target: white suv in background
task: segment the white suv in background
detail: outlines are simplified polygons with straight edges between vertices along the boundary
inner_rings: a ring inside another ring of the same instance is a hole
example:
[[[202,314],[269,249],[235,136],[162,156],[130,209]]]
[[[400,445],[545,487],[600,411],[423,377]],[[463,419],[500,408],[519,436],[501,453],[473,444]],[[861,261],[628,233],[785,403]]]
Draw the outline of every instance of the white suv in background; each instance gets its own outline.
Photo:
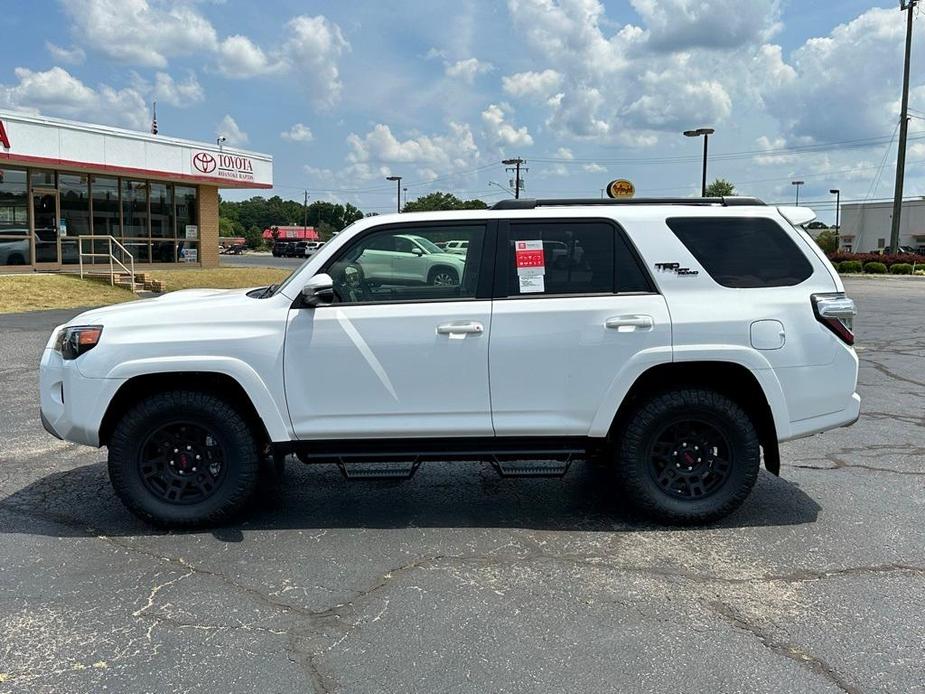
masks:
[[[505,201],[488,210],[400,214],[361,219],[326,245],[281,285],[247,291],[191,290],[85,312],[54,331],[42,356],[40,382],[43,423],[50,432],[71,442],[108,447],[110,476],[116,492],[133,512],[157,525],[186,526],[222,522],[244,506],[262,472],[276,471],[289,453],[306,462],[337,462],[348,477],[411,475],[421,461],[488,460],[504,475],[563,475],[571,461],[592,456],[609,464],[627,498],[650,517],[669,523],[709,522],[733,511],[747,497],[762,461],[771,473],[779,473],[778,442],[852,424],[860,414],[852,324],[855,309],[831,265],[807,233],[796,227],[814,216],[805,208],[774,208],[750,198],[662,200]],[[468,241],[466,257],[442,253],[429,239]],[[453,268],[455,281],[433,282],[432,267]]]

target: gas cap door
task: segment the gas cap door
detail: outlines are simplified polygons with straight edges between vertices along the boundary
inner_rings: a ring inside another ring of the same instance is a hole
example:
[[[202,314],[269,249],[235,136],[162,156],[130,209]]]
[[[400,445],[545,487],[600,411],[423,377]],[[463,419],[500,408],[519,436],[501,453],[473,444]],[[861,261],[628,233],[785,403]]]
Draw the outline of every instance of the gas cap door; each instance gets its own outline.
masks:
[[[780,349],[784,346],[786,337],[784,326],[780,321],[776,320],[767,319],[752,322],[750,329],[750,338],[752,347],[759,350],[775,350]]]

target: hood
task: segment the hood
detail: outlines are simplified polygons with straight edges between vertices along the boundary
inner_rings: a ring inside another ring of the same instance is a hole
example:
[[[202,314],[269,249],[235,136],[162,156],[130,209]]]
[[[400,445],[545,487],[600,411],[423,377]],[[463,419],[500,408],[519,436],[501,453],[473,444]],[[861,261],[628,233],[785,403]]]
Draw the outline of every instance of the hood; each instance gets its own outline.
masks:
[[[194,289],[180,290],[157,297],[121,303],[90,310],[80,314],[67,323],[68,325],[125,323],[130,324],[160,320],[168,320],[172,316],[184,316],[185,321],[194,318],[196,314],[206,315],[214,311],[231,310],[238,304],[255,301],[245,295],[255,288],[243,289]]]

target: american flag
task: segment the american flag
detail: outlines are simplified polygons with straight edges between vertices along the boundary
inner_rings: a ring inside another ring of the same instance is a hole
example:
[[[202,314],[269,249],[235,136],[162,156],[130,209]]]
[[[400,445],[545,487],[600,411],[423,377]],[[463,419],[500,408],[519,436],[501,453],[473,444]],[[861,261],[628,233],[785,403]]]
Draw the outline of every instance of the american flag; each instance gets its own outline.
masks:
[[[151,134],[156,135],[158,134],[158,130],[156,112],[156,99],[153,103],[152,121],[151,128]]]

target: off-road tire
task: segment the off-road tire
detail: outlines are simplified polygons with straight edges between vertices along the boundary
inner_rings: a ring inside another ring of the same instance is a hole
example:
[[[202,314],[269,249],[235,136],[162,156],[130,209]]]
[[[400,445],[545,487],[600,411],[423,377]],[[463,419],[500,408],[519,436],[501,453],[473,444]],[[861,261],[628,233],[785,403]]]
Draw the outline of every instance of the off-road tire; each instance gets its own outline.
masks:
[[[260,467],[257,441],[246,420],[226,401],[212,394],[192,391],[169,391],[145,397],[130,408],[115,427],[109,442],[108,468],[111,482],[116,493],[130,511],[147,522],[160,527],[187,528],[218,525],[232,519],[250,500],[256,488]],[[210,496],[195,503],[177,504],[160,499],[146,487],[142,479],[139,462],[142,448],[149,435],[160,427],[177,420],[190,422],[211,431],[221,449],[226,468],[221,483]]]
[[[753,423],[741,406],[726,396],[715,391],[697,388],[661,393],[641,402],[618,433],[619,439],[616,449],[615,472],[626,493],[626,501],[646,516],[658,522],[677,525],[695,525],[716,521],[738,508],[749,494],[757,478],[760,460],[759,438]],[[720,431],[728,443],[731,465],[727,477],[715,491],[702,498],[679,498],[660,487],[656,480],[657,472],[650,456],[650,450],[663,428],[687,417],[694,421],[704,422]]]

